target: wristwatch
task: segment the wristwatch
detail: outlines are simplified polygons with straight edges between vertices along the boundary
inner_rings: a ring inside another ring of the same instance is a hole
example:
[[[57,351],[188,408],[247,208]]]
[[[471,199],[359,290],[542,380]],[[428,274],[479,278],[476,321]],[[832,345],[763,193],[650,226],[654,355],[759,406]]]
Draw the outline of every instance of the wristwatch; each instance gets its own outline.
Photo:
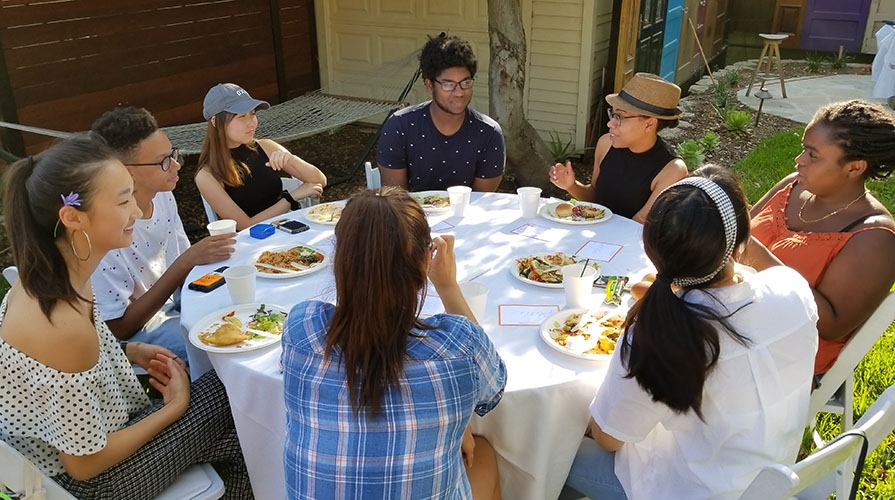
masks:
[[[294,199],[289,191],[284,189],[281,195],[282,199],[284,199],[289,202],[291,210],[297,210],[301,208],[299,202]]]

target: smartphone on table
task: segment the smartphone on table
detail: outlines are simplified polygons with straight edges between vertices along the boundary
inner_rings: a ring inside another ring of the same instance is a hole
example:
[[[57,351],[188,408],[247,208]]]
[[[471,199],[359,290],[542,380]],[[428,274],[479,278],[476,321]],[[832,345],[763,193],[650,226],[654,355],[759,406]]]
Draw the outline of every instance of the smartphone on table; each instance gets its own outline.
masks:
[[[294,234],[300,233],[305,231],[309,229],[309,226],[299,221],[288,219],[282,219],[271,222],[276,228],[289,233]]]
[[[214,290],[225,284],[224,276],[221,273],[229,267],[227,266],[223,266],[216,269],[212,272],[204,275],[189,283],[188,289],[203,292],[209,292]]]

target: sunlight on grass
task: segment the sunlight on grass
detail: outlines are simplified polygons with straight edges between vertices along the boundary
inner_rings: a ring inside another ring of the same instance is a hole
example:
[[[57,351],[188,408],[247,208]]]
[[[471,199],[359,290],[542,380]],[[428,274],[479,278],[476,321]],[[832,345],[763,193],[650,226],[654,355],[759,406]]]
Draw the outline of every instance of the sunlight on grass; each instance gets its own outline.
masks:
[[[742,183],[748,199],[753,204],[778,181],[794,171],[794,158],[801,152],[801,135],[804,129],[798,128],[780,132],[761,143],[745,158],[738,162],[734,168]],[[854,416],[856,421],[864,413],[888,386],[895,384],[895,372],[892,368],[895,356],[895,325],[891,325],[855,369],[854,386]],[[895,499],[895,433],[891,433],[867,458],[862,475],[859,497],[866,499]],[[895,208],[895,188],[890,181],[869,181],[867,186],[877,199],[891,211]],[[817,428],[824,440],[830,440],[841,432],[840,417],[821,412],[817,418]],[[810,434],[806,434],[800,457],[813,450]]]

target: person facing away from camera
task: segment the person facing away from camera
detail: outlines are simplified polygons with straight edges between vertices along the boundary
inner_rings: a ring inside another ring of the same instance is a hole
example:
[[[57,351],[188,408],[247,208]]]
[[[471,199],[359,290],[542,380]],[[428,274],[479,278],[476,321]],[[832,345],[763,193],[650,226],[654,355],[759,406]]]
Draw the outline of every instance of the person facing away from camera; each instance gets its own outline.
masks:
[[[178,182],[181,166],[178,152],[148,110],[134,107],[117,107],[105,113],[92,124],[91,133],[105,141],[112,149],[115,157],[126,166],[134,180],[135,200],[142,213],[133,226],[132,243],[126,247],[112,249],[105,255],[91,278],[101,316],[118,339],[148,342],[168,347],[184,360],[189,359],[180,325],[180,288],[194,266],[225,260],[233,254],[236,234],[212,236],[203,239],[191,246],[183,227],[173,192]]]
[[[757,272],[736,262],[749,238],[749,216],[745,196],[729,170],[707,166],[659,193],[642,227],[645,252],[657,269],[657,279],[629,312],[607,374],[590,407],[592,417],[589,436],[583,439],[566,484],[594,500],[617,499],[736,499],[766,464],[795,462],[807,416],[813,361],[804,354],[817,348],[816,309],[808,283],[795,271],[781,265]]]
[[[861,100],[853,100],[822,106],[807,126],[802,138],[802,150],[795,160],[795,172],[781,180],[764,195],[751,210],[754,237],[747,249],[748,264],[758,269],[782,263],[797,270],[811,285],[819,313],[818,330],[820,337],[814,372],[820,374],[828,371],[853,333],[875,310],[889,291],[895,278],[895,221],[887,208],[866,189],[867,180],[887,180],[895,167],[895,117],[880,105]]]
[[[212,462],[226,484],[225,498],[238,499],[252,498],[252,492],[223,385],[212,370],[191,385],[183,363],[166,348],[135,342],[122,349],[94,306],[90,278],[107,252],[132,245],[134,223],[143,215],[134,197],[134,177],[104,144],[84,136],[76,136],[10,166],[3,194],[7,231],[19,277],[0,304],[0,393],[5,398],[0,408],[0,437],[77,498],[153,499],[183,472],[197,462]],[[151,403],[130,365],[134,362],[148,371],[151,384],[163,397]]]
[[[203,103],[203,115],[208,124],[198,162],[199,166],[194,180],[201,195],[219,217],[236,220],[238,231],[271,218],[300,208],[299,199],[320,195],[328,179],[319,169],[270,139],[254,137],[259,122],[256,112],[270,107],[266,101],[253,99],[245,89],[233,83],[220,83],[208,90]],[[291,190],[283,189],[282,172],[302,182],[300,186]]]
[[[469,186],[475,191],[493,192],[498,188],[505,168],[506,156],[503,135],[500,127],[496,121],[470,107],[477,68],[477,60],[469,43],[457,37],[443,34],[428,40],[420,53],[420,68],[424,84],[431,100],[396,111],[385,123],[378,143],[377,158],[382,184],[402,187],[410,191],[443,190],[450,186],[459,185]]]
[[[288,317],[282,340],[287,427],[284,457],[288,498],[313,500],[385,498],[400,499],[500,499],[496,455],[486,439],[472,435],[469,425],[472,414],[485,415],[500,402],[506,382],[506,367],[471,312],[457,285],[452,235],[432,238],[426,217],[418,203],[402,189],[384,186],[380,191],[364,191],[350,198],[335,229],[336,241],[334,267],[337,304],[309,301],[296,304]],[[447,312],[422,319],[420,315],[428,277],[438,293]]]
[[[594,155],[594,166],[589,185],[577,180],[570,162],[555,165],[549,169],[548,175],[553,184],[567,191],[574,199],[602,204],[615,213],[642,223],[655,199],[662,190],[687,175],[686,165],[677,153],[657,133],[663,129],[676,127],[682,111],[678,108],[680,88],[656,75],[638,72],[625,85],[620,93],[607,95],[609,131],[598,140]]]

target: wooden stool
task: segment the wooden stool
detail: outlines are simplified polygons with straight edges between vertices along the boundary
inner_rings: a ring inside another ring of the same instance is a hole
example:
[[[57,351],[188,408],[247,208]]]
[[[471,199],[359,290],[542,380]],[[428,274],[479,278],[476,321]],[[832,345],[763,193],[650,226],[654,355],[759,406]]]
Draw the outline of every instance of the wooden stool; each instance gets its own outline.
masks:
[[[789,34],[759,34],[760,37],[765,40],[763,48],[755,69],[750,80],[749,85],[745,94],[747,97],[750,93],[757,74],[766,58],[766,66],[763,77],[766,79],[775,76],[779,77],[783,98],[787,98],[784,80],[782,76],[782,69],[780,51],[780,45],[782,41],[789,37]],[[776,60],[776,67],[777,75],[771,73],[772,61]]]

